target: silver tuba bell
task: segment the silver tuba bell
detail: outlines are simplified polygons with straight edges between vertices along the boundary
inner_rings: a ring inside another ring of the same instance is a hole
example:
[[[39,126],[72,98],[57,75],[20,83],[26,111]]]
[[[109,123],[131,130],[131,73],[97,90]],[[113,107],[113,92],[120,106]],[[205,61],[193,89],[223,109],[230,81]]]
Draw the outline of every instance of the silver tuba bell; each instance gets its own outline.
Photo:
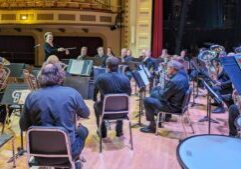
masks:
[[[206,63],[211,62],[211,60],[215,59],[217,57],[217,53],[214,51],[208,50],[205,50],[201,51],[198,55],[198,59]]]
[[[236,54],[241,54],[241,46],[237,47],[234,49],[234,50]]]
[[[212,45],[211,47],[210,45],[210,50],[216,52],[218,54],[222,53],[220,52],[225,52],[225,48],[223,46],[219,45]]]

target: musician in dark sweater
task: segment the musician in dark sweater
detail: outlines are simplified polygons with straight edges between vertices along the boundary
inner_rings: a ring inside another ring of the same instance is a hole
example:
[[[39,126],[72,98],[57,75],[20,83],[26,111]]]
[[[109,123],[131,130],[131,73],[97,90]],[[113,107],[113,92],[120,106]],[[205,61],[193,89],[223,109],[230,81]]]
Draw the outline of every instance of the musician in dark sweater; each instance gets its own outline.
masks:
[[[97,79],[94,85],[94,95],[93,99],[95,102],[94,106],[97,124],[98,127],[99,125],[99,119],[101,115],[102,111],[103,101],[105,93],[106,94],[110,94],[125,93],[129,95],[131,94],[131,90],[130,83],[128,79],[124,74],[120,73],[118,73],[118,69],[119,59],[114,57],[109,57],[106,62],[107,63],[107,67],[109,71],[108,73],[101,74]],[[118,121],[116,127],[116,136],[119,137],[123,135],[123,131],[122,127],[123,123],[122,121]],[[101,134],[102,138],[105,138],[107,135],[107,131],[104,121],[101,125],[101,129],[102,133]],[[99,101],[97,99],[97,94],[100,92],[101,97]]]
[[[100,59],[101,63],[101,67],[106,67],[106,61],[108,57],[106,54],[105,56],[104,49],[103,47],[99,47],[98,49],[97,47],[97,55],[95,55],[95,58]]]
[[[155,116],[158,111],[168,112],[173,113],[181,113],[182,107],[182,102],[184,98],[185,94],[189,87],[189,84],[187,78],[181,73],[179,71],[182,67],[182,65],[178,62],[173,60],[168,63],[167,72],[167,73],[170,78],[170,80],[165,84],[164,89],[158,88],[160,89],[155,90],[155,94],[151,93],[151,97],[148,97],[144,99],[144,104],[146,112],[146,117],[147,121],[150,121],[150,124],[146,127],[141,128],[141,131],[147,133],[155,133],[156,129],[156,125],[154,116]]]
[[[53,36],[52,32],[46,32],[44,36],[45,40],[44,48],[45,54],[45,62],[49,56],[52,55],[56,55],[60,52],[65,52],[66,55],[69,55],[69,50],[65,49],[66,48],[60,47],[58,46],[53,44],[54,37]]]

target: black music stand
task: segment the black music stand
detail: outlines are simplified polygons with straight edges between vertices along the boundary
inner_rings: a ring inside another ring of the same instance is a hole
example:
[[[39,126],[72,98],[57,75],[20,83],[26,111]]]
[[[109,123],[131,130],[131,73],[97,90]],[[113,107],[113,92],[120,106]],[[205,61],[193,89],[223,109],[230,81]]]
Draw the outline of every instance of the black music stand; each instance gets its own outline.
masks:
[[[145,96],[146,96],[146,87],[149,83],[149,79],[148,81],[145,81],[149,78],[147,77],[146,73],[139,74],[140,70],[138,71],[139,70],[132,72],[132,74],[137,85],[139,89],[139,100],[138,98],[139,104],[139,111],[137,115],[138,119],[138,122],[137,123],[132,125],[132,127],[143,127],[144,125],[141,121],[141,117],[144,113],[143,101]],[[142,80],[145,79],[146,79],[146,80]]]
[[[217,121],[212,119],[211,116],[212,111],[211,110],[211,101],[212,99],[216,101],[219,105],[220,104],[222,103],[222,99],[218,96],[208,84],[207,82],[203,80],[203,83],[208,92],[207,99],[207,116],[203,117],[205,118],[199,120],[199,122],[209,121],[208,122],[208,134],[212,133],[211,132],[211,122],[216,123],[220,123]]]
[[[7,113],[8,111],[8,107],[9,105],[16,106],[12,109],[19,109],[21,114],[23,105],[21,105],[17,103],[14,102],[14,98],[12,96],[15,90],[26,90],[28,89],[28,85],[23,83],[11,83],[13,84],[9,84],[6,88],[2,99],[1,102],[1,104],[6,105]],[[15,158],[16,158],[23,155],[26,151],[23,146],[23,132],[24,131],[20,130],[21,143],[21,147],[18,147],[18,151],[16,155],[15,153]],[[8,163],[12,162],[14,159],[14,157],[13,157],[9,159]],[[8,116],[8,113],[7,114]]]

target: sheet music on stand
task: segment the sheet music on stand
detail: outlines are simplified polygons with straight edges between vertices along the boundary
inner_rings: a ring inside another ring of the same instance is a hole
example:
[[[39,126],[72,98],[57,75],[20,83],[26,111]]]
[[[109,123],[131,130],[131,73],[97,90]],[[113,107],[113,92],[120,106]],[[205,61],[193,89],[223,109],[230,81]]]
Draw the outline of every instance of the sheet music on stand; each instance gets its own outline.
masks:
[[[28,90],[28,86],[27,84],[19,83],[11,83],[13,84],[9,84],[5,90],[4,94],[1,101],[1,104],[8,105],[23,105],[27,96],[27,95],[32,91]]]
[[[67,72],[74,75],[89,76],[91,75],[91,73],[93,65],[93,61],[91,60],[80,60],[70,59],[68,67]]]
[[[220,59],[221,63],[223,66],[225,71],[228,75],[230,79],[233,84],[239,95],[241,95],[241,69],[238,64],[235,57],[231,56],[227,57],[221,57]]]
[[[146,87],[150,83],[148,78],[144,70],[142,68],[141,70],[137,70],[132,72],[134,79],[135,80],[137,84],[140,89]]]

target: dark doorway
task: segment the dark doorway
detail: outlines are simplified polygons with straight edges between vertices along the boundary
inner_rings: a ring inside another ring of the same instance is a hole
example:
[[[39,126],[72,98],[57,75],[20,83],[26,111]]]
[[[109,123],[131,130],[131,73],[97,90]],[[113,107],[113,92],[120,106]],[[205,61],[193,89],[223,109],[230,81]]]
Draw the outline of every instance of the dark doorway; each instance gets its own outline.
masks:
[[[7,59],[11,62],[17,63],[21,63],[34,64],[35,60],[34,47],[35,42],[33,37],[31,36],[0,36],[0,56],[5,58]]]

